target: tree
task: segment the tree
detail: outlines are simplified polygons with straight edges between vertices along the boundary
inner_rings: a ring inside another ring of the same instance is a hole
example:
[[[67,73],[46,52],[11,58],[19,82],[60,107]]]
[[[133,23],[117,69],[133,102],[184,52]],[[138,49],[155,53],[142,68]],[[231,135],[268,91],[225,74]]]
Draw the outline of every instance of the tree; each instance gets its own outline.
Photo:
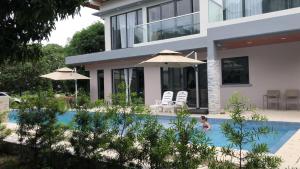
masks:
[[[102,51],[105,49],[105,45],[104,40],[105,42],[104,35],[104,26],[101,22],[97,22],[86,28],[76,33],[72,38],[70,42],[66,48],[67,54],[68,55],[76,55]]]
[[[0,86],[1,90],[3,90],[12,94],[16,94],[18,93],[21,95],[23,91],[36,91],[38,87],[40,87],[45,90],[51,87],[51,81],[41,78],[40,79],[40,75],[48,73],[53,71],[60,67],[62,67],[65,65],[64,60],[65,56],[64,52],[64,48],[58,45],[54,44],[50,44],[41,48],[42,54],[43,56],[36,60],[31,62],[20,62],[14,61],[10,63],[7,61],[5,61],[5,64],[0,64]],[[54,88],[58,85],[63,86],[64,90],[67,90],[66,83],[64,82],[54,82]]]
[[[31,149],[26,149],[25,147],[21,147],[20,160],[27,163],[33,169],[50,167],[55,164],[55,158],[57,152],[66,152],[65,145],[61,142],[65,140],[65,134],[66,128],[62,124],[58,123],[57,117],[59,114],[63,114],[66,110],[66,105],[65,100],[61,99],[54,98],[53,93],[51,92],[39,92],[38,95],[33,95],[23,96],[18,115],[18,122],[19,128],[17,129],[17,133],[19,136],[19,141]]]
[[[237,148],[238,152],[236,153],[230,148],[227,150],[232,151],[228,153],[239,161],[239,169],[243,168],[243,161],[245,164],[245,168],[251,168],[255,169],[260,168],[278,168],[281,162],[281,159],[275,156],[268,155],[269,150],[266,144],[255,142],[262,136],[267,135],[271,133],[271,129],[264,125],[259,126],[255,127],[249,127],[248,120],[259,122],[267,121],[266,117],[253,113],[250,118],[242,114],[247,111],[254,111],[253,106],[249,104],[248,99],[242,96],[238,93],[235,93],[229,100],[227,108],[230,113],[231,119],[224,122],[221,126],[222,131],[227,139],[231,143],[230,147]],[[252,146],[252,150],[249,152],[243,152],[243,150],[247,144]]]
[[[14,61],[30,59],[35,58],[41,55],[41,49],[39,43],[43,40],[48,38],[51,32],[55,27],[55,22],[61,19],[65,19],[69,16],[73,16],[78,13],[80,9],[80,5],[86,1],[84,0],[32,0],[28,1],[16,0],[1,0],[0,5],[0,63],[4,63],[4,60]]]
[[[194,117],[190,119],[189,113],[187,109],[183,109],[178,112],[175,120],[171,121],[171,129],[177,134],[174,140],[174,147],[173,151],[174,161],[174,166],[178,169],[187,169],[185,168],[194,169],[198,169],[199,165],[204,163],[208,161],[212,158],[215,153],[215,149],[214,146],[210,147],[209,140],[206,135],[202,130],[197,127],[197,121]]]

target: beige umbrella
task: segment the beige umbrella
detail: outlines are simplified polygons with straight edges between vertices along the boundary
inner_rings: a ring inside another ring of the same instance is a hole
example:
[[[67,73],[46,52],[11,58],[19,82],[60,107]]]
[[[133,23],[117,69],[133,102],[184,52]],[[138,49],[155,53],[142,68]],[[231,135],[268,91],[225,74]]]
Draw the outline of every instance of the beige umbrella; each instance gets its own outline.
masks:
[[[167,50],[163,50],[157,54],[152,58],[142,62],[137,65],[137,66],[141,66],[146,67],[146,66],[157,67],[176,67],[180,68],[183,67],[187,67],[196,65],[204,63],[204,62],[195,59],[187,58],[189,57],[184,57],[181,53],[173,51]]]
[[[190,54],[195,53],[195,57],[196,59],[193,59],[183,56],[181,53],[169,50],[163,50],[157,54],[152,58],[142,62],[137,65],[137,66],[141,66],[146,67],[146,66],[157,67],[176,67],[174,68],[188,67],[192,66],[195,67],[195,74],[196,88],[196,92],[197,108],[199,108],[199,83],[197,65],[199,64],[203,64],[204,62],[197,60],[197,54],[196,52],[193,52]]]
[[[77,73],[76,71],[76,67],[75,69],[72,69],[65,67],[64,68],[58,69],[54,72],[44,75],[40,76],[40,77],[49,79],[58,81],[59,80],[75,80],[75,100],[77,103],[77,80],[86,80],[90,79],[90,78]]]

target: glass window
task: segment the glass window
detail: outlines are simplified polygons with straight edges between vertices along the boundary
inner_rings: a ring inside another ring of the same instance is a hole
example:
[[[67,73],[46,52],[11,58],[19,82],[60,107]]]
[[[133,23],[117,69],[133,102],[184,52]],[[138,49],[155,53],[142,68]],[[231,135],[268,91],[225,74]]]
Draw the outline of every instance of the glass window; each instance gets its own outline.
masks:
[[[166,20],[162,22],[161,21],[162,31],[162,39],[166,39],[171,38],[175,36],[176,27],[175,26],[175,19],[168,19],[170,20]],[[162,12],[161,19],[165,19],[170,18],[175,16],[175,5],[172,1],[171,3],[163,4],[161,7]]]
[[[225,20],[230,19],[239,18],[243,17],[243,0],[225,0],[224,3],[224,14]]]
[[[161,77],[162,95],[164,91],[172,91],[174,92],[174,96],[173,101],[174,99],[175,101],[177,92],[183,90],[188,92],[188,102],[187,102],[190,107],[196,107],[196,86],[195,69],[192,67],[188,67],[184,68],[161,68]],[[199,89],[199,103],[200,107],[207,107],[208,105],[208,101],[207,80],[207,68],[206,64],[200,64],[202,65],[198,65],[198,69]]]
[[[245,14],[246,16],[250,16],[260,14],[264,13],[263,12],[263,8],[262,1],[264,0],[246,0],[245,3]]]
[[[98,99],[104,99],[104,71],[102,70],[98,70],[97,75],[98,73]]]
[[[133,47],[135,35],[134,37],[134,29],[136,25],[142,24],[142,10],[138,10],[136,11],[135,11],[119,15],[111,17],[111,23],[112,45],[112,49],[119,49],[124,48]]]
[[[249,68],[248,57],[239,57],[235,58],[230,58],[222,59],[222,83],[225,84],[249,84]]]
[[[112,69],[113,88],[113,93],[117,93],[119,92],[119,88],[120,84],[125,83],[124,69],[114,69],[113,71]]]
[[[142,68],[132,68],[132,76],[126,75],[128,76],[125,76],[125,72],[126,70],[128,74],[130,70],[126,69],[114,69],[112,70],[112,74],[113,84],[112,82],[113,89],[113,93],[118,93],[120,84],[124,83],[129,82],[129,78],[131,78],[131,81],[129,93],[133,93],[133,92],[137,93],[137,95],[143,99],[144,99],[144,69]]]
[[[178,16],[183,15],[190,13],[192,13],[193,9],[192,11],[192,1],[190,0],[178,0],[177,3],[177,14]]]
[[[160,6],[156,6],[148,8],[148,22],[152,22],[154,21],[161,20],[161,10]]]
[[[193,12],[198,12],[200,9],[199,10],[200,6],[199,1],[201,0],[193,0]]]
[[[290,0],[291,2],[291,8],[298,7],[300,7],[300,0]]]
[[[137,12],[131,12],[127,14],[127,41],[128,47],[133,47],[134,43],[134,32],[135,24],[136,26],[138,21],[137,16]]]

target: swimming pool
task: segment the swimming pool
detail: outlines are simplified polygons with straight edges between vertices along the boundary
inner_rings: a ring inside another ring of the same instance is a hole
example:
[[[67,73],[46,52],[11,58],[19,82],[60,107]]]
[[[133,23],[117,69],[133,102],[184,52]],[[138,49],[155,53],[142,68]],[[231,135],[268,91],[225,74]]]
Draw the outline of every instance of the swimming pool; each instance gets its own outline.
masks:
[[[251,122],[251,121],[247,124],[249,128],[257,128],[258,126],[265,125],[272,128],[275,132],[266,136],[261,137],[257,142],[258,143],[266,143],[269,147],[269,149],[271,153],[275,153],[299,128],[300,130],[300,123],[281,122],[277,122],[269,121],[263,124],[261,123],[263,122]],[[206,132],[212,144],[216,146],[221,147],[225,146],[229,144],[225,137],[224,136],[221,131],[221,124],[226,120],[222,119],[209,119],[210,124],[212,125],[212,129],[210,131]],[[69,124],[72,120],[75,114],[75,112],[68,112],[66,113],[58,116],[58,121],[64,124]],[[170,120],[174,119],[176,117],[170,116],[158,116],[159,122],[165,126],[166,127],[170,127],[170,123],[169,125]],[[13,123],[17,123],[17,118],[16,120],[17,112],[18,111],[11,111],[9,114],[9,122]],[[250,145],[246,145],[243,149],[249,150],[250,149]],[[202,127],[200,125],[200,123],[198,127]]]

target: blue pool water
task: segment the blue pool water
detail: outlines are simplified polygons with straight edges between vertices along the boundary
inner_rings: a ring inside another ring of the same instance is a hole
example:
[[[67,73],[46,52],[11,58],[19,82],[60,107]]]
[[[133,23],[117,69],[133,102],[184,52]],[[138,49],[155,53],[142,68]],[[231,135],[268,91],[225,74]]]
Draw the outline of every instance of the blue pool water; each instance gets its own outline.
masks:
[[[300,123],[280,122],[274,122],[270,121],[265,123],[259,122],[250,122],[252,121],[248,122],[247,127],[252,128],[256,128],[262,125],[265,125],[273,129],[274,131],[273,133],[266,136],[261,137],[257,142],[258,143],[266,143],[269,147],[270,153],[274,153],[300,128]],[[207,135],[211,141],[212,144],[219,147],[225,146],[229,144],[225,137],[224,136],[221,131],[221,125],[224,121],[224,119],[209,119],[210,125],[211,123],[212,128],[210,131],[206,132]],[[68,112],[66,113],[58,116],[59,123],[60,122],[64,124],[70,124],[75,114],[75,112]],[[176,117],[162,116],[158,116],[159,122],[165,126],[166,127],[170,127],[170,121]],[[13,111],[9,113],[9,122],[13,123],[17,123],[17,112]],[[247,150],[251,149],[250,148],[250,144],[243,148]],[[200,123],[198,127],[202,127],[200,125]]]

